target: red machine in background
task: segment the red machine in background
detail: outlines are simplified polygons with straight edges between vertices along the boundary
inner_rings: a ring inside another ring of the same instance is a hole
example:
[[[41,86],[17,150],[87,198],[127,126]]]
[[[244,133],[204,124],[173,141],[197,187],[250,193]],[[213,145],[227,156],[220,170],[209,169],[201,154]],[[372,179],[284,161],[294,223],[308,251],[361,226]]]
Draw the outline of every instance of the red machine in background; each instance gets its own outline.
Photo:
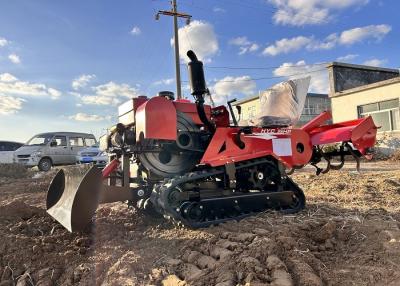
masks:
[[[189,51],[189,76],[194,103],[187,100],[174,100],[173,93],[164,92],[153,98],[138,97],[122,105],[119,110],[120,121],[111,131],[102,144],[109,154],[110,164],[102,171],[94,167],[87,169],[75,167],[59,171],[50,185],[47,200],[48,213],[71,231],[82,230],[91,220],[99,204],[117,201],[125,201],[141,210],[156,212],[191,227],[203,227],[234,219],[239,219],[269,209],[276,209],[288,214],[299,211],[305,207],[304,192],[288,177],[291,172],[308,164],[315,166],[318,174],[343,167],[345,155],[352,155],[355,159],[368,154],[369,148],[374,146],[377,129],[371,117],[334,124],[326,124],[331,118],[330,112],[325,112],[299,129],[288,126],[239,126],[230,107],[234,124],[230,125],[230,114],[225,106],[211,107],[204,104],[204,96],[208,91],[206,87],[202,62],[198,61],[194,53]],[[338,149],[324,153],[323,146],[339,142]],[[317,164],[323,160],[328,163],[322,170]],[[339,164],[335,165],[330,162],[335,157],[339,159]]]

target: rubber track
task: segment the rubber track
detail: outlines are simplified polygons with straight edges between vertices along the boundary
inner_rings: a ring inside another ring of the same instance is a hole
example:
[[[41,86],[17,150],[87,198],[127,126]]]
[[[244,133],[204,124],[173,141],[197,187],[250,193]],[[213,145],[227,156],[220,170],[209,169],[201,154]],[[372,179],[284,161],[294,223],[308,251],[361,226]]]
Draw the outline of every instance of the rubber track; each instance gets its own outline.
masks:
[[[177,225],[185,225],[192,228],[200,228],[218,224],[232,220],[239,220],[255,214],[255,212],[251,213],[244,213],[238,216],[219,219],[201,222],[193,222],[186,219],[174,208],[168,204],[168,197],[171,191],[183,184],[191,182],[195,182],[203,179],[220,175],[225,173],[225,167],[219,167],[200,171],[191,172],[181,176],[169,179],[167,178],[161,183],[157,184],[154,186],[152,195],[150,199],[157,211]],[[285,177],[286,184],[290,184],[290,189],[294,192],[302,204],[300,209],[288,209],[281,211],[284,213],[294,213],[304,208],[305,202],[305,197],[303,192],[289,177]],[[246,168],[252,167],[266,163],[270,163],[271,161],[267,159],[255,159],[257,160],[248,161],[236,164],[236,170]],[[269,209],[267,207],[264,211]]]

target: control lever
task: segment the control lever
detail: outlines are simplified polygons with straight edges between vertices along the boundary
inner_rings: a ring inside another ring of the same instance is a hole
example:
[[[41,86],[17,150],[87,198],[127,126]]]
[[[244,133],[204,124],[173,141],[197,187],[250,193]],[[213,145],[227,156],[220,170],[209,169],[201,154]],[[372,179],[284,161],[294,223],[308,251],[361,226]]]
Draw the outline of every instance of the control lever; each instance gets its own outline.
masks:
[[[235,106],[237,110],[238,114],[238,119],[240,122],[241,118],[241,107],[242,106],[238,105],[236,106]]]
[[[230,105],[234,102],[236,102],[236,99],[234,99],[227,101],[227,102],[229,109],[234,125],[234,126],[238,126],[238,123],[232,108],[232,105]]]

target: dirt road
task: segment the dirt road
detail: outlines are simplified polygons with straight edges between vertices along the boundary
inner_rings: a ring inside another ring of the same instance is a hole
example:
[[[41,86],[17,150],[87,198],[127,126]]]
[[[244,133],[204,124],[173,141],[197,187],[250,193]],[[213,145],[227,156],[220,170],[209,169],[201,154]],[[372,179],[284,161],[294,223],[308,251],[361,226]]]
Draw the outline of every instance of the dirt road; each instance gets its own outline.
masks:
[[[8,178],[0,171],[0,285],[219,285],[273,285],[278,286],[301,285],[400,285],[400,164],[391,162],[364,163],[362,172],[358,174],[348,167],[341,171],[332,171],[327,175],[315,176],[312,169],[306,169],[291,176],[305,191],[308,202],[307,209],[295,215],[286,216],[272,212],[206,229],[192,230],[175,227],[162,218],[151,218],[140,215],[122,203],[104,205],[98,210],[94,227],[86,233],[70,234],[45,213],[45,193],[52,174],[21,173],[18,179]]]

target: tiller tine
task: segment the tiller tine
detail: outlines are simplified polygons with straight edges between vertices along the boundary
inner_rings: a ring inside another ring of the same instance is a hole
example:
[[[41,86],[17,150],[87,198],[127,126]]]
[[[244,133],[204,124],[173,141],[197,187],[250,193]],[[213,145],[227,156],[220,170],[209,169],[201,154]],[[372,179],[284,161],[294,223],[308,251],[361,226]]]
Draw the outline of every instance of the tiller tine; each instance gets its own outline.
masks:
[[[52,181],[48,190],[46,208],[47,206],[47,212],[67,229],[72,232],[83,230],[91,220],[100,202],[102,190],[102,171],[95,167],[90,168],[78,166],[74,166],[59,171]]]

